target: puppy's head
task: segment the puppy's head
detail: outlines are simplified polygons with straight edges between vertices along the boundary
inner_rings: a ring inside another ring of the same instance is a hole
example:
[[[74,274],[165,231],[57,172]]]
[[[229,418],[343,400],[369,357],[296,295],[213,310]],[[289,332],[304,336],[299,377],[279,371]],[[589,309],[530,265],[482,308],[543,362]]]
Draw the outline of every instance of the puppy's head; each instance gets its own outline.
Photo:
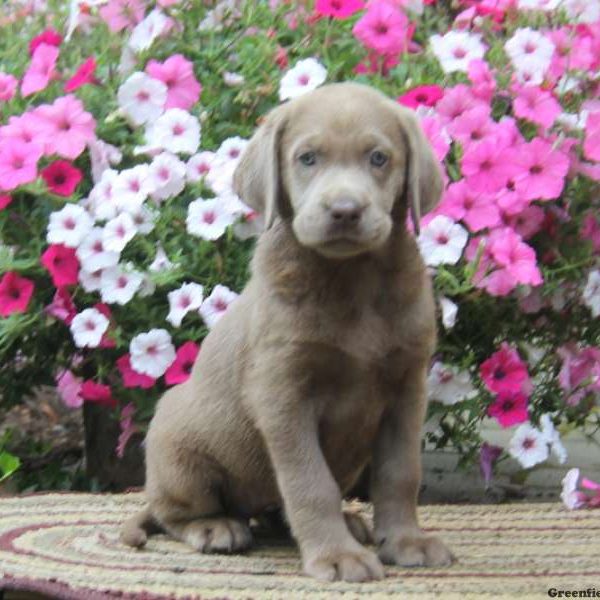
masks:
[[[415,228],[418,232],[420,216],[433,208],[441,198],[442,182],[439,166],[414,114],[373,89],[357,84],[346,83],[324,86],[272,111],[250,141],[234,174],[234,187],[239,196],[256,211],[264,214],[267,228],[278,218],[288,219],[299,242],[327,257],[344,258],[375,250],[383,245],[390,236],[395,220],[402,227],[409,207]]]

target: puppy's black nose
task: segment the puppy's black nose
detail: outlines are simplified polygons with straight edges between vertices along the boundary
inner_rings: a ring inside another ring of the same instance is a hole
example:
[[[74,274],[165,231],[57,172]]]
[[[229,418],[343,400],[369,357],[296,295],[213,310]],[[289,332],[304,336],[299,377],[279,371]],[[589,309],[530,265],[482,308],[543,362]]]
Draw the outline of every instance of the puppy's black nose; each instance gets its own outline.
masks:
[[[330,207],[330,215],[334,224],[341,226],[353,226],[357,225],[361,217],[363,209],[357,201],[351,198],[340,198],[332,203]]]

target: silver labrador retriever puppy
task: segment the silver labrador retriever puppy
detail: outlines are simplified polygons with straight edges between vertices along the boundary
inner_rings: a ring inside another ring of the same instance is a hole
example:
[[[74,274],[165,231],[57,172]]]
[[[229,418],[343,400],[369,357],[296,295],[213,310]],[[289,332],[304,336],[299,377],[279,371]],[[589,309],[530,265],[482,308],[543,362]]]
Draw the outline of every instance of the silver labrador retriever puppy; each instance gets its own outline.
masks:
[[[273,110],[252,138],[234,175],[234,186],[243,200],[265,216],[266,226],[255,251],[249,284],[206,338],[190,380],[168,391],[160,401],[147,436],[146,509],[126,522],[121,537],[128,545],[143,546],[151,529],[159,528],[202,552],[236,552],[252,544],[248,520],[270,507],[282,506],[300,548],[305,573],[323,580],[367,581],[384,577],[381,562],[409,566],[449,564],[454,558],[442,542],[421,532],[415,511],[420,480],[421,429],[426,408],[426,376],[436,337],[433,292],[414,239],[405,229],[408,209],[417,228],[420,215],[432,209],[440,199],[442,184],[439,166],[413,114],[373,89],[353,83],[326,85]],[[357,480],[367,463],[371,463],[376,553],[362,545],[370,537],[358,517],[342,513],[341,498]]]

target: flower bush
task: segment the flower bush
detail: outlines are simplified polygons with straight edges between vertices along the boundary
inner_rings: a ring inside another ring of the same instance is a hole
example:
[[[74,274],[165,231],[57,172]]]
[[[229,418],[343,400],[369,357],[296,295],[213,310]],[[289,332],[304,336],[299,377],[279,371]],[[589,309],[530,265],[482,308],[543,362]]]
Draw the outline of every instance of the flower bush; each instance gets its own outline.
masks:
[[[327,82],[352,79],[374,86],[415,111],[444,169],[446,184],[442,203],[422,220],[418,243],[432,273],[440,310],[440,342],[429,380],[431,401],[426,440],[433,447],[455,446],[464,463],[478,459],[487,482],[498,459],[509,458],[527,469],[554,457],[564,463],[568,458],[560,437],[575,429],[593,434],[599,427],[600,357],[600,225],[598,187],[600,176],[600,2],[596,0],[457,0],[452,3],[418,0],[318,0],[314,3],[165,0],[78,0],[68,3],[39,0],[11,0],[0,20],[0,391],[3,404],[18,403],[35,385],[55,383],[66,406],[100,403],[121,422],[120,455],[134,431],[143,430],[162,391],[187,379],[204,337],[246,283],[249,255],[262,221],[232,191],[232,175],[247,140],[269,108]],[[481,422],[489,418],[514,432],[506,449],[482,439]]]

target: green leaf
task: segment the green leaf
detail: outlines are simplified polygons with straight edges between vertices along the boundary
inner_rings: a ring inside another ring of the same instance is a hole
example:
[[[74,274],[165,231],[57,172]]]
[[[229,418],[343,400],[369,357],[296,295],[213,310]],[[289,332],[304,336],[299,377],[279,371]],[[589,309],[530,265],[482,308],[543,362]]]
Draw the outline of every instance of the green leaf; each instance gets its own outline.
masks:
[[[5,480],[13,474],[20,466],[20,462],[19,458],[5,451],[0,452],[0,482]]]

